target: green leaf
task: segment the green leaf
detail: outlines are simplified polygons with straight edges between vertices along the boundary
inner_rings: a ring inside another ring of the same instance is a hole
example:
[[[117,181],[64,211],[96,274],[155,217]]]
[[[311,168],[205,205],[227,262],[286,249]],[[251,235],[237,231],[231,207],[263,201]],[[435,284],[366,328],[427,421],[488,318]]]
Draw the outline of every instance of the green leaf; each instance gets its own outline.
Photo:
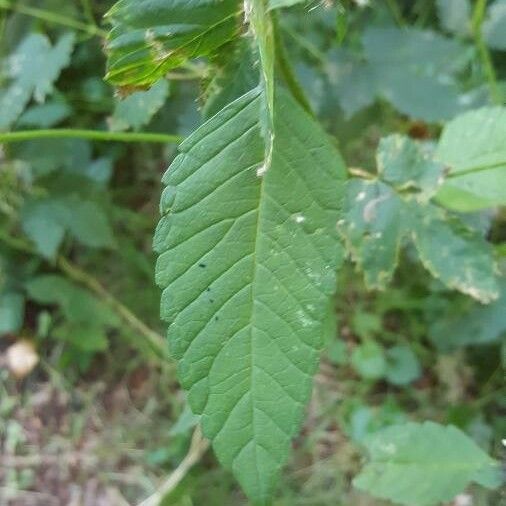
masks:
[[[461,211],[470,211],[488,207],[506,204],[506,107],[490,107],[468,112],[456,118],[445,126],[436,153],[436,158],[449,167],[449,176],[438,194],[438,200],[447,207]]]
[[[383,180],[393,186],[397,191],[414,190],[418,192],[423,200],[427,200],[435,194],[437,188],[442,181],[444,166],[431,158],[423,152],[421,145],[402,135],[392,135],[380,140],[377,155],[377,161],[378,173]]]
[[[496,342],[502,337],[506,336],[506,281],[503,277],[500,284],[500,298],[487,306],[477,305],[475,307],[468,309],[465,313],[461,313],[448,318],[441,318],[434,322],[430,329],[429,337],[439,350],[444,351],[448,351],[453,350],[462,346],[486,344]]]
[[[471,5],[470,0],[437,0],[437,4],[438,14],[442,25],[448,32],[463,36],[469,35],[471,24]]]
[[[109,121],[109,125],[112,130],[120,131],[131,129],[138,130],[150,121],[153,116],[157,113],[164,104],[169,94],[169,83],[163,79],[155,83],[148,91],[138,91],[133,93],[125,98],[121,99],[116,102],[113,114]]]
[[[386,28],[371,27],[366,29],[362,34],[363,56],[357,55],[349,50],[342,48],[333,52],[327,67],[331,83],[336,87],[339,103],[348,117],[371,104],[378,98],[386,99],[399,111],[411,117],[429,122],[434,122],[450,119],[466,108],[460,99],[461,93],[456,81],[456,73],[466,65],[471,55],[459,41],[446,38],[429,30]]]
[[[465,228],[460,221],[448,217],[442,209],[432,205],[416,207],[411,206],[412,237],[420,258],[425,268],[435,277],[439,279],[450,288],[456,289],[484,303],[490,302],[498,297],[499,291],[496,278],[491,246],[478,232]]]
[[[261,121],[263,102],[260,90],[255,89],[230,104],[190,136],[180,147],[181,152],[164,177],[165,189],[161,201],[162,218],[155,234],[154,247],[160,255],[157,264],[157,282],[164,289],[161,308],[163,319],[170,323],[168,334],[172,352],[179,360],[179,376],[194,413],[201,414],[204,434],[211,440],[220,462],[233,471],[248,495],[258,504],[267,503],[283,464],[287,460],[291,439],[299,429],[324,340],[341,250],[335,226],[339,216],[345,171],[340,158],[325,134],[285,91],[277,90],[274,102],[274,137],[271,162],[267,167]]]
[[[225,58],[225,63],[221,65],[217,65],[212,79],[206,89],[206,101],[203,110],[203,114],[205,118],[209,118],[218,112],[228,104],[246,93],[252,89],[258,84],[259,78],[259,66],[258,57],[252,49],[249,40],[245,39],[232,46],[225,46],[221,58]]]
[[[193,58],[210,55],[238,33],[240,25],[240,2],[236,0],[198,0],[190,2],[186,0],[119,0],[106,15],[113,26],[107,39],[108,69],[106,78],[113,84],[123,86],[148,86],[159,80],[169,70],[178,66]]]
[[[268,5],[269,9],[275,9],[287,7],[290,7],[299,3],[302,3],[308,0],[268,0]]]
[[[89,247],[112,247],[114,243],[113,233],[106,215],[96,202],[81,199],[73,195],[66,197],[53,196],[48,198],[28,200],[24,205],[21,216],[22,229],[35,244],[38,252],[46,258],[54,258],[59,247],[63,240],[65,232],[68,232],[79,241]]]
[[[9,333],[13,333],[19,331],[23,323],[25,301],[22,294],[14,292],[4,292],[0,294],[0,336]]]
[[[26,285],[27,291],[31,299],[43,304],[55,304],[59,306],[69,323],[82,325],[89,324],[95,328],[105,326],[114,326],[118,324],[118,320],[117,316],[87,291],[73,284],[65,278],[55,275],[43,275],[32,279]]]
[[[21,114],[32,97],[38,102],[43,102],[48,94],[53,92],[53,85],[60,73],[70,62],[70,57],[74,47],[75,37],[73,33],[64,34],[52,48],[48,38],[41,34],[33,33],[28,36],[22,41],[13,54],[9,56],[7,64],[8,77],[10,82],[6,88],[0,91],[0,129],[9,128]]]
[[[72,112],[71,108],[64,100],[53,100],[44,104],[35,105],[27,109],[18,120],[17,125],[20,127],[28,127],[49,128],[56,125],[69,117]]]
[[[486,42],[491,48],[499,50],[506,50],[506,32],[505,28],[506,18],[506,0],[497,0],[488,8],[487,17],[483,25],[483,30]]]
[[[386,378],[391,384],[398,385],[407,385],[420,377],[421,373],[421,367],[417,357],[409,346],[403,345],[399,345],[387,350],[386,355],[387,361]]]
[[[338,229],[345,241],[352,258],[364,273],[366,285],[370,288],[382,289],[390,282],[398,262],[398,253],[404,229],[403,218],[405,211],[405,204],[391,187],[380,181],[363,181],[356,179],[348,181],[347,188],[344,217],[338,223]]]
[[[471,439],[458,429],[452,426],[443,426],[429,421],[422,424],[410,423],[389,427],[374,434],[364,441],[370,455],[370,461],[353,482],[356,487],[379,498],[410,506],[430,506],[451,500],[466,488],[471,481],[494,481],[498,471],[498,464],[480,449]]]
[[[372,380],[377,380],[385,376],[387,365],[383,348],[377,343],[371,340],[368,340],[356,347],[351,356],[351,363],[355,370],[359,373],[362,378]]]
[[[495,266],[491,247],[479,233],[470,229],[460,220],[427,200],[434,192],[441,179],[442,168],[439,162],[435,162],[425,156],[420,148],[413,141],[397,136],[390,136],[380,142],[377,156],[379,179],[371,180],[352,180],[347,183],[344,218],[338,221],[338,230],[346,242],[351,257],[364,272],[366,285],[370,288],[383,289],[391,279],[397,265],[400,247],[405,239],[412,238],[423,264],[431,274],[452,289],[456,289],[482,302],[489,302],[498,297],[498,288],[495,273]],[[492,150],[487,156],[494,157]],[[418,190],[418,194],[409,190]]]

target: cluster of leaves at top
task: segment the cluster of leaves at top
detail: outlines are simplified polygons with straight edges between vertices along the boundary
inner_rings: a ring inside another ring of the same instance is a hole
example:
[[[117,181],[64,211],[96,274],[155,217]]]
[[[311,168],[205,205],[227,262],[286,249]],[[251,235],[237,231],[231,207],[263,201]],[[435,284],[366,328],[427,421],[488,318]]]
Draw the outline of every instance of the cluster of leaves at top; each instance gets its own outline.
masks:
[[[506,202],[505,167],[506,110],[492,107],[465,114],[448,125],[437,148],[421,145],[399,135],[384,139],[378,149],[378,177],[346,181],[346,168],[333,143],[314,118],[289,74],[278,35],[275,9],[298,1],[252,0],[240,1],[120,0],[108,14],[112,27],[106,47],[109,55],[108,81],[130,90],[152,86],[170,70],[194,58],[219,54],[224,64],[209,85],[206,112],[211,118],[181,144],[179,154],[165,175],[160,208],[162,216],[153,242],[158,255],[157,282],[163,289],[161,312],[169,324],[168,337],[173,355],[179,359],[179,377],[221,464],[231,469],[254,504],[267,504],[301,423],[326,334],[332,331],[332,304],[337,272],[346,250],[363,269],[369,286],[381,289],[392,277],[401,243],[411,237],[423,265],[445,284],[486,303],[498,299],[499,289],[492,254],[484,239],[448,210],[480,209]],[[409,426],[392,428],[371,442],[372,462],[356,480],[356,485],[379,496],[413,504],[430,504],[451,498],[472,480],[488,485],[495,481],[495,463],[458,430],[433,424]],[[411,485],[425,465],[431,468],[424,445],[441,450],[437,471],[438,482],[430,491]],[[396,84],[379,82],[369,94],[386,93]],[[379,56],[372,51],[369,66],[356,71],[370,73]],[[452,460],[463,460],[458,476],[450,470]],[[366,34],[365,46],[374,48],[374,33]],[[397,73],[382,69],[392,81]]]

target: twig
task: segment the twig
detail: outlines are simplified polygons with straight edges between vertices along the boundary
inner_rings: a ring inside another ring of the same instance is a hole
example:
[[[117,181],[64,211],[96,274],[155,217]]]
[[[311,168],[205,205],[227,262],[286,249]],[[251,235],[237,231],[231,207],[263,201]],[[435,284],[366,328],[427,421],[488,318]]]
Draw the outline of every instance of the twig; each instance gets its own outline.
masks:
[[[110,306],[113,311],[131,328],[146,338],[156,353],[164,359],[167,358],[168,351],[165,339],[158,333],[150,328],[112,294],[95,278],[78,267],[61,255],[57,260],[56,264],[59,269],[72,280],[84,286],[94,293],[106,303]],[[0,230],[0,241],[2,241],[10,247],[27,254],[37,254],[28,242],[21,239],[14,238]]]
[[[157,491],[138,505],[139,506],[159,506],[162,500],[177,487],[177,486],[184,478],[193,466],[200,460],[207,450],[209,446],[209,442],[203,438],[199,427],[198,426],[193,435],[189,451],[185,457],[179,465],[169,476]]]
[[[486,12],[487,0],[477,0],[473,13],[472,22],[472,29],[476,46],[487,78],[492,98],[497,104],[502,105],[502,93],[497,81],[497,77],[491,56],[483,37],[482,27]]]
[[[136,142],[159,143],[178,143],[183,140],[183,136],[165,134],[136,132],[114,132],[94,130],[76,129],[49,129],[45,130],[29,130],[12,132],[0,133],[0,143],[17,142],[39,139],[76,138],[98,141],[114,142]]]
[[[57,266],[71,279],[86,287],[97,295],[113,309],[121,318],[125,322],[134,330],[146,338],[154,349],[162,358],[166,358],[168,352],[165,339],[158,333],[151,329],[131,311],[125,306],[113,295],[96,279],[72,263],[62,256],[57,259]]]

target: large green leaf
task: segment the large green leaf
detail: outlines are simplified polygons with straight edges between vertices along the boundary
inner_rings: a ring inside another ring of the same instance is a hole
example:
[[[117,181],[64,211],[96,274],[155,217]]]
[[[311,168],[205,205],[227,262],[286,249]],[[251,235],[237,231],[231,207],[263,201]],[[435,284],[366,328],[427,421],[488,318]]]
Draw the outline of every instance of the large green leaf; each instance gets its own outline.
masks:
[[[345,172],[341,160],[324,133],[285,91],[277,90],[274,101],[272,159],[267,167],[261,120],[263,104],[262,90],[255,89],[230,104],[200,128],[182,144],[180,154],[164,177],[165,188],[161,205],[162,217],[155,236],[155,248],[160,254],[157,265],[157,281],[163,289],[162,316],[170,325],[168,334],[173,354],[180,360],[179,375],[194,412],[201,414],[204,434],[211,439],[219,460],[236,475],[249,496],[258,504],[266,503],[289,452],[291,439],[298,431],[317,365],[335,285],[335,272],[341,255],[335,225],[338,220]]]
[[[0,91],[0,129],[8,128],[21,114],[32,97],[38,102],[43,102],[47,96],[53,91],[53,85],[63,68],[69,64],[74,45],[75,37],[72,33],[64,34],[53,47],[49,40],[43,34],[33,33],[26,37],[6,61],[6,70],[9,81],[8,86]]]
[[[483,483],[493,483],[500,479],[499,465],[487,455],[468,437],[458,429],[452,426],[444,426],[429,422],[423,424],[411,423],[388,427],[368,437],[365,441],[371,460],[354,480],[354,485],[374,496],[410,506],[429,506],[438,504],[443,501],[450,501],[472,481]]]
[[[190,2],[186,0],[121,0],[108,12],[108,17],[113,26],[107,41],[107,51],[109,55],[107,79],[116,85],[129,86],[145,86],[150,85],[162,77],[167,71],[180,65],[189,59],[210,54],[236,35],[240,27],[240,0],[198,0]]]
[[[436,157],[449,168],[449,176],[438,194],[438,198],[445,206],[462,211],[467,211],[499,205],[506,205],[506,107],[490,107],[469,112],[458,117],[446,125],[437,149]]]

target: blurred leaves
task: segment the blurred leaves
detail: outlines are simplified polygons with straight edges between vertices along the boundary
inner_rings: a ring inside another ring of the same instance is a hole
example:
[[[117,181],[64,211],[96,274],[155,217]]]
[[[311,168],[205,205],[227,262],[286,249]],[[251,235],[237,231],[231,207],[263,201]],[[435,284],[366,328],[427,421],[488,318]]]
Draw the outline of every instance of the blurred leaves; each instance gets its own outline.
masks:
[[[121,98],[116,100],[114,112],[110,119],[109,123],[111,130],[119,131],[131,129],[138,130],[149,122],[164,104],[169,94],[169,83],[165,80],[160,80],[153,85],[148,91],[137,91],[122,99]]]
[[[448,177],[437,196],[438,200],[447,207],[461,211],[470,211],[500,205],[506,205],[506,107],[493,107],[471,111],[456,118],[445,126],[435,154],[436,159],[445,164],[449,170]]]
[[[470,61],[471,53],[468,47],[454,39],[450,39],[431,31],[412,28],[404,29],[371,27],[364,30],[361,39],[364,54],[357,54],[349,48],[342,48],[332,51],[326,64],[331,83],[335,86],[339,103],[347,117],[351,117],[362,109],[371,105],[379,98],[389,101],[400,112],[416,119],[432,122],[450,119],[470,105],[463,98],[456,76]]]
[[[460,430],[452,426],[444,426],[431,422],[421,424],[413,423],[392,426],[377,432],[364,440],[370,456],[370,461],[354,480],[354,485],[376,497],[411,506],[429,506],[438,504],[443,501],[450,501],[472,481],[485,485],[498,486],[501,480],[499,464],[494,461]]]
[[[432,275],[447,285],[483,302],[490,302],[499,296],[491,247],[479,233],[469,228],[457,217],[428,201],[443,180],[443,166],[412,140],[398,136],[391,136],[380,141],[377,154],[378,178],[371,180],[352,179],[348,184],[344,218],[337,225],[345,241],[352,258],[363,271],[367,285],[372,288],[384,289],[392,277],[397,265],[400,247],[409,237],[415,246],[422,263]],[[447,139],[459,136],[446,133],[441,142],[439,153],[452,153],[452,142]],[[485,153],[487,157],[496,160],[499,155],[491,149]],[[468,162],[473,141],[465,148],[469,155],[464,159]],[[494,131],[489,134],[500,138],[501,134]],[[493,138],[488,143],[494,147],[497,143]],[[460,156],[461,151],[457,151],[455,143],[455,156]]]
[[[2,70],[10,82],[6,87],[0,90],[0,129],[5,129],[12,125],[24,110],[32,97],[41,104],[53,90],[53,86],[63,68],[69,65],[75,41],[75,35],[70,32],[62,36],[53,47],[48,38],[42,34],[32,33],[26,37],[6,60]]]

